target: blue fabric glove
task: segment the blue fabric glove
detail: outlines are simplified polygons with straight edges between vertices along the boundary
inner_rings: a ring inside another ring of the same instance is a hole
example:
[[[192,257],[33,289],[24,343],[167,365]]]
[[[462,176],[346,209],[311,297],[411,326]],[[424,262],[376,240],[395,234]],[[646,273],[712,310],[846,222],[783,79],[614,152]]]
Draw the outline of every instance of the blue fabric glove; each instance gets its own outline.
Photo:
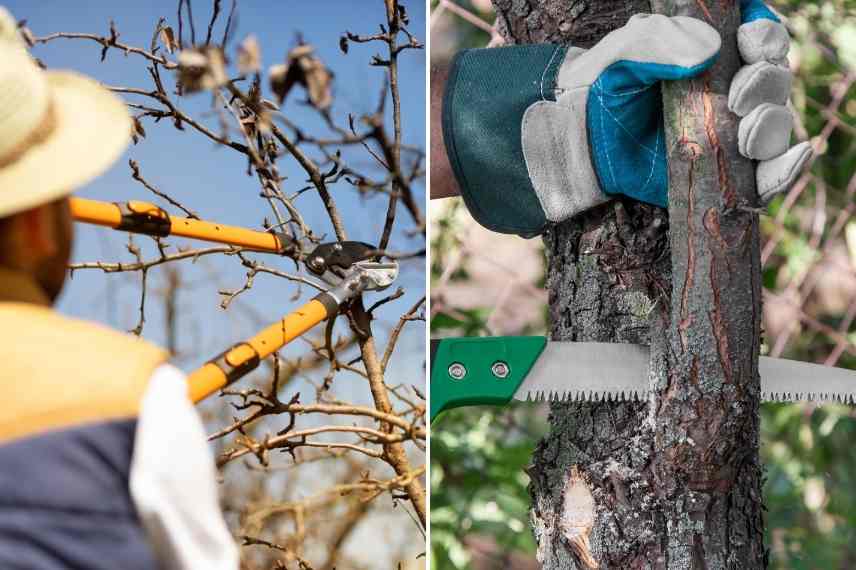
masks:
[[[762,0],[741,0],[740,4],[741,10],[741,23],[744,24],[758,20],[765,19],[773,22],[780,23],[780,20]]]
[[[786,105],[791,90],[792,78],[786,59],[790,43],[787,28],[762,0],[741,0],[741,25],[738,30],[738,47],[745,64],[734,76],[729,93],[729,108],[741,118],[738,130],[738,150],[745,157],[757,160],[756,185],[762,204],[766,204],[776,195],[789,189],[812,154],[810,143],[804,142],[789,149],[793,117]],[[619,194],[666,208],[668,182],[666,171],[662,109],[658,89],[642,90],[652,83],[641,78],[629,81],[619,75],[622,63],[609,67],[592,86],[598,101],[589,100],[588,121],[593,160],[603,191],[612,195]],[[655,79],[664,80],[686,78],[706,68],[712,62],[708,61],[693,69],[678,70],[672,78],[661,72]],[[650,179],[641,187],[635,182],[647,156],[652,165]],[[598,127],[598,120],[606,127]]]
[[[605,68],[592,85],[588,94],[587,109],[587,127],[593,165],[602,191],[609,195],[621,195],[662,207],[667,207],[668,174],[660,81],[686,79],[699,75],[712,66],[717,57],[720,45],[718,32],[699,20],[693,20],[682,27],[689,34],[697,31],[702,41],[686,38],[674,45],[670,36],[650,33],[633,37],[628,59],[618,61]],[[661,62],[651,62],[642,47],[649,42],[655,42],[672,51],[686,48],[692,56],[682,65],[668,60],[666,53],[659,54]],[[644,24],[657,16],[643,18]]]

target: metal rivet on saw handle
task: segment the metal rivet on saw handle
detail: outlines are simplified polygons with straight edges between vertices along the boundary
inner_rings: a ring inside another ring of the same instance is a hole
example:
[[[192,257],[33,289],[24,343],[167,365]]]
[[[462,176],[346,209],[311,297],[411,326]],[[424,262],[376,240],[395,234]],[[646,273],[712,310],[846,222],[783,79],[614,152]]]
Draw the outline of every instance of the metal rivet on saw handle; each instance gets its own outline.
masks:
[[[467,371],[463,364],[458,362],[454,362],[449,366],[448,371],[449,376],[455,380],[459,380],[463,379],[467,375]]]
[[[510,371],[509,366],[504,361],[498,361],[492,364],[491,370],[492,374],[496,377],[500,379],[504,379],[509,375]]]

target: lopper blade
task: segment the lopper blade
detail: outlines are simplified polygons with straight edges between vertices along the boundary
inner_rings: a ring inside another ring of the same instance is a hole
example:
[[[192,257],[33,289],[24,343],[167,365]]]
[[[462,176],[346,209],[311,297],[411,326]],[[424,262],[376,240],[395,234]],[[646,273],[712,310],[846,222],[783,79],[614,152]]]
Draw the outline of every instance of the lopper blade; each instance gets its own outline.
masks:
[[[647,399],[649,390],[648,369],[649,358],[647,347],[629,344],[549,341],[527,376],[515,393],[514,398],[525,401],[638,401]],[[856,371],[785,359],[760,357],[760,365],[762,401],[787,402],[806,401],[856,403]]]

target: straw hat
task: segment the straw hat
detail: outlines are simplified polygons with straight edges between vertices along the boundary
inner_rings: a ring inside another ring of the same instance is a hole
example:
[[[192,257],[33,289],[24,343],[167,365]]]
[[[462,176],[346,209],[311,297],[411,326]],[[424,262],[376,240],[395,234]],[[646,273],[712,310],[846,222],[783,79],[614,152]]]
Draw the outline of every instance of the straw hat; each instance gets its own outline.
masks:
[[[0,218],[63,197],[103,172],[120,156],[130,140],[131,120],[122,100],[90,78],[71,72],[43,71],[28,54],[13,17],[0,5]]]

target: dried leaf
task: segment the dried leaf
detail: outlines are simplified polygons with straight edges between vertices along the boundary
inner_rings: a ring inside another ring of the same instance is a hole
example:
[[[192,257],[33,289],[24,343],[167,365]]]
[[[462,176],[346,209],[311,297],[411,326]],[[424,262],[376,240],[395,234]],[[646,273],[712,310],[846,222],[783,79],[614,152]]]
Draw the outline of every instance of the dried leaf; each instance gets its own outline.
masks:
[[[188,93],[215,89],[225,84],[228,80],[225,57],[222,50],[215,46],[208,46],[201,48],[193,48],[182,50],[178,56],[178,68],[179,82],[183,90]]]
[[[153,32],[151,40],[149,49],[152,53],[156,53],[159,49],[158,45],[158,41],[160,34],[164,27],[165,21],[166,21],[164,17],[160,17],[157,23]]]
[[[262,111],[258,114],[257,127],[260,133],[264,135],[268,135],[271,133],[273,122],[270,113]]]
[[[208,66],[208,59],[205,54],[201,50],[193,49],[189,49],[180,51],[178,58],[178,65],[179,81],[184,91],[190,92],[199,91],[203,89],[202,83]]]
[[[260,46],[257,39],[254,35],[250,35],[241,43],[238,49],[238,69],[243,73],[255,73],[261,69],[261,53]]]
[[[314,52],[314,48],[311,44],[301,43],[289,52],[287,56],[289,60],[296,59],[294,60],[304,57],[313,56]],[[298,40],[301,41],[302,36],[298,36]]]
[[[160,30],[159,36],[161,41],[168,53],[172,54],[178,47],[178,46],[175,40],[174,32],[170,26],[166,26]]]
[[[280,104],[284,101],[288,94],[295,84],[300,84],[307,90],[309,102],[318,109],[328,109],[332,103],[332,84],[333,74],[314,54],[314,49],[309,45],[305,44],[297,47],[289,52],[286,63],[272,66],[269,71],[271,88],[276,95]]]
[[[277,97],[277,101],[280,105],[284,101],[294,82],[288,82],[288,66],[284,64],[277,64],[270,67],[268,72],[271,89]]]
[[[333,75],[317,58],[313,58],[310,65],[305,68],[305,73],[310,102],[316,107],[320,109],[325,109],[330,107],[332,103],[332,93],[331,86]]]
[[[278,106],[275,102],[268,100],[270,99],[261,99],[261,105],[265,107],[270,110],[277,111],[279,110],[279,104]]]
[[[227,61],[224,52],[219,47],[209,46],[206,50],[209,57],[209,69],[213,83],[212,88],[221,86],[228,82],[227,65]]]
[[[406,11],[405,6],[401,4],[397,4],[398,12],[398,17],[404,25],[409,25],[409,17]]]
[[[146,138],[146,133],[141,121],[136,115],[132,119],[132,136],[134,144],[137,144],[141,138]]]

